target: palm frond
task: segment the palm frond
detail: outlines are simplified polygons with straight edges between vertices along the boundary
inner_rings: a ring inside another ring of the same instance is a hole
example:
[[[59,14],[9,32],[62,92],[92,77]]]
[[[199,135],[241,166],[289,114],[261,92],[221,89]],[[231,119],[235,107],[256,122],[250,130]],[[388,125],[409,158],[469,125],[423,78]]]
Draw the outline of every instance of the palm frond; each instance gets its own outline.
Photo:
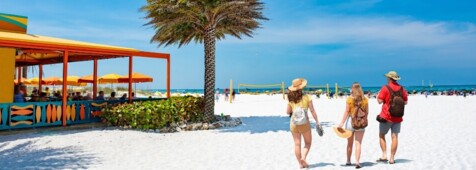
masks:
[[[215,37],[219,40],[224,39],[227,34],[240,39],[243,35],[251,37],[255,29],[260,28],[259,20],[268,20],[262,13],[264,4],[256,0],[147,0],[147,5],[142,7],[140,10],[146,13],[145,17],[148,21],[145,25],[150,26],[156,30],[150,42],[156,42],[160,46],[164,45],[166,46],[175,44],[180,47],[187,44],[193,40],[197,43],[202,43],[207,29],[211,29],[215,30]]]

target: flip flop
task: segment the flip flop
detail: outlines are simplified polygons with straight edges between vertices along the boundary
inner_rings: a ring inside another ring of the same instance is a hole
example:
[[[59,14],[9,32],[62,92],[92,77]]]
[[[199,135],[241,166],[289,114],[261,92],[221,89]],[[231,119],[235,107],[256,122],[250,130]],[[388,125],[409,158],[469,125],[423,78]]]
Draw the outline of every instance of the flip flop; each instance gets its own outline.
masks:
[[[360,169],[362,167],[360,165],[356,165],[355,167],[356,169]]]
[[[395,164],[395,161],[391,162],[388,163],[390,164]]]
[[[377,162],[388,162],[388,159],[384,159],[380,158],[375,161]]]
[[[321,125],[317,125],[316,128],[316,130],[319,136],[323,136],[324,132]]]
[[[350,166],[353,165],[349,162],[348,162],[344,165],[346,166]]]

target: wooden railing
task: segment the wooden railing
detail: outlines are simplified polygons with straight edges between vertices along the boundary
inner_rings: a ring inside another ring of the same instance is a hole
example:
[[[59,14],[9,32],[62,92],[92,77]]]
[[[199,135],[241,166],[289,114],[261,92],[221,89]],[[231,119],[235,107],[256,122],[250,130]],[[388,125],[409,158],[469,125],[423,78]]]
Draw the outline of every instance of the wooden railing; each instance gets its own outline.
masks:
[[[0,131],[5,130],[24,128],[30,128],[54,126],[62,126],[62,116],[66,114],[66,124],[69,125],[86,123],[97,122],[101,121],[100,115],[102,108],[108,105],[115,105],[123,103],[125,102],[117,100],[118,101],[68,101],[66,110],[62,110],[62,101],[52,102],[37,102],[15,103],[0,103]],[[140,101],[157,100],[163,100],[161,99],[133,99],[134,102]]]

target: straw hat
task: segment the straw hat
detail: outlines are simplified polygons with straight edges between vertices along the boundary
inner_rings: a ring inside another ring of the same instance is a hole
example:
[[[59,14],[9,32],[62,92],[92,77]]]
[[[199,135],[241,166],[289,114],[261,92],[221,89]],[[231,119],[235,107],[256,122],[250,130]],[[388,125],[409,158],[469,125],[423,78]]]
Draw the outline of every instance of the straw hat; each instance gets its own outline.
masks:
[[[343,129],[344,128],[334,127],[333,128],[334,131],[337,135],[338,136],[342,138],[347,138],[351,137],[352,133],[351,131]]]
[[[400,75],[399,77],[396,71],[389,71],[388,73],[383,76],[385,76],[392,79],[396,81],[399,80],[400,80]]]
[[[303,89],[307,84],[307,80],[306,80],[303,78],[297,78],[292,81],[292,85],[287,88],[291,91],[295,91]]]

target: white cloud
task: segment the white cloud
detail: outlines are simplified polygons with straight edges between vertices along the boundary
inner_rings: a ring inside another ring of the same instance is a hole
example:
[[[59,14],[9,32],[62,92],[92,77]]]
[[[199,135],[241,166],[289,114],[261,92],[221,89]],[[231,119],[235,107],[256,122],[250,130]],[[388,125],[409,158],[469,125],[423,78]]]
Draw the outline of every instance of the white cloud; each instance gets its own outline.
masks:
[[[231,39],[226,41],[233,43],[240,42],[295,44],[355,44],[364,45],[364,44],[386,48],[419,47],[437,47],[457,43],[475,43],[476,34],[475,29],[475,25],[471,23],[464,24],[459,30],[451,30],[455,23],[441,22],[428,22],[396,17],[360,17],[340,15],[330,15],[326,16],[319,16],[304,23],[289,23],[290,27],[279,28],[267,26],[263,29],[258,31],[254,38],[247,38],[243,41]]]

